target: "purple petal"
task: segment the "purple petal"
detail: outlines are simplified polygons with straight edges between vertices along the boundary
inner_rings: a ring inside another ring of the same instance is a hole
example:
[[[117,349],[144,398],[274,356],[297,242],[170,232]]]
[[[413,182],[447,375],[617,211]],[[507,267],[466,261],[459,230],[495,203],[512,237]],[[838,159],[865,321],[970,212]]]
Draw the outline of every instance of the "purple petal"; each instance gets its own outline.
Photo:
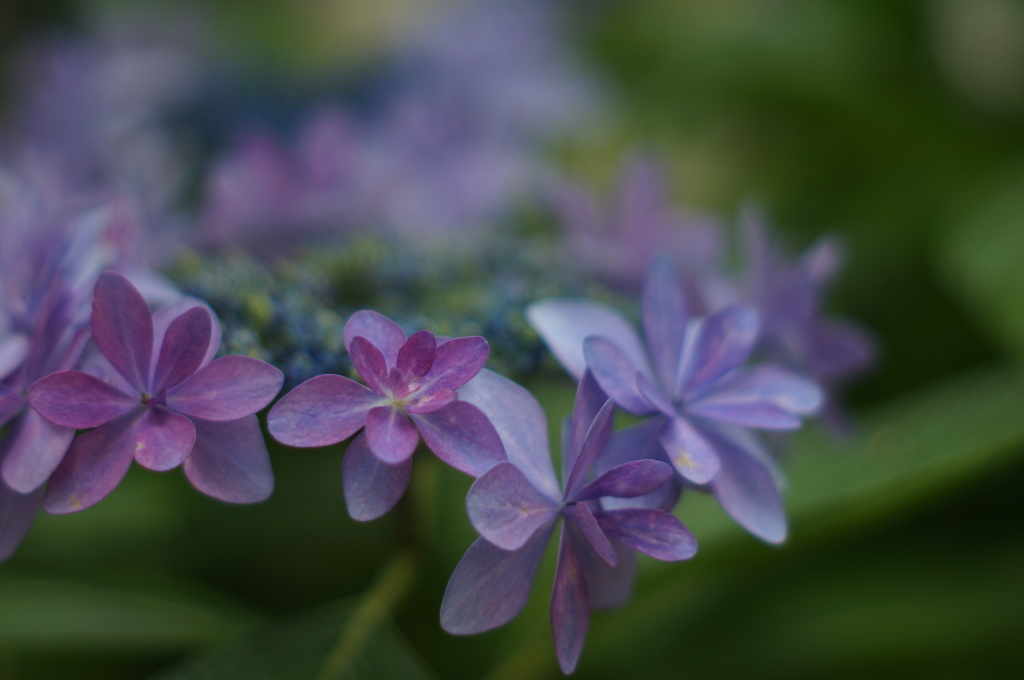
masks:
[[[497,431],[483,411],[467,401],[453,401],[446,406],[430,413],[417,413],[411,415],[427,447],[445,463],[471,476],[478,477],[495,465],[506,460],[504,447]]]
[[[591,500],[606,496],[622,498],[630,498],[644,495],[653,491],[672,478],[674,473],[671,467],[659,461],[651,460],[636,460],[612,468],[574,494],[573,499],[580,501]]]
[[[164,471],[172,469],[181,464],[191,451],[196,439],[196,429],[189,418],[158,407],[148,407],[136,426],[135,460],[143,466],[156,471]]]
[[[584,504],[579,503],[566,505],[562,513],[574,524],[576,528],[602,560],[612,566],[617,566],[617,555],[612,545],[598,524],[591,510]]]
[[[152,386],[153,394],[159,394],[165,389],[173,387],[197,371],[202,364],[210,344],[212,324],[210,314],[202,307],[193,307],[169,323],[166,329],[153,376]]]
[[[0,341],[0,379],[6,378],[11,373],[22,365],[29,353],[29,342],[27,337],[20,333],[8,335]]]
[[[390,405],[385,405],[372,408],[367,413],[365,434],[369,448],[383,463],[396,464],[408,459],[413,453],[419,441],[419,433],[416,427],[406,414],[400,409]]]
[[[346,348],[351,355],[351,345],[354,338],[363,337],[382,352],[389,366],[395,365],[399,351],[406,341],[406,335],[399,326],[386,317],[372,310],[365,310],[354,313],[349,319],[344,328],[344,340]]]
[[[439,391],[432,391],[428,394],[423,396],[415,396],[406,401],[406,410],[411,414],[426,414],[434,412],[446,406],[456,400],[458,396],[456,392],[451,390],[441,390]]]
[[[152,316],[152,321],[154,329],[154,347],[162,347],[167,329],[171,323],[183,314],[194,308],[203,308],[210,314],[211,332],[207,349],[200,366],[210,363],[219,348],[222,335],[222,330],[216,315],[208,304],[195,298],[183,297],[157,310]],[[150,373],[155,373],[157,356],[154,356]]]
[[[60,463],[68,449],[75,434],[75,429],[54,424],[46,419],[30,407],[25,411],[20,420],[15,433],[8,434],[10,446],[2,465],[3,480],[11,489],[20,494],[27,494],[42,486]]]
[[[29,401],[33,408],[53,423],[71,428],[78,429],[97,427],[127,413],[140,405],[139,395],[131,396],[89,374],[79,371],[60,371],[49,375],[36,382],[29,391]]]
[[[221,422],[206,421],[198,418],[192,421],[196,431],[195,443],[190,454],[183,464],[184,473],[195,488],[210,496],[229,503],[252,503],[264,500],[270,496],[274,487],[274,478],[266,445],[257,416],[251,415],[235,421]]]
[[[721,468],[710,484],[710,488],[725,512],[750,533],[769,543],[783,543],[787,534],[787,522],[779,490],[771,469],[749,452],[723,438],[716,438],[716,445],[721,461]]]
[[[395,506],[404,493],[411,476],[412,464],[411,457],[396,464],[389,464],[379,459],[370,449],[365,435],[360,435],[349,444],[342,463],[343,486],[346,505],[350,516],[357,521],[369,521],[384,515]]]
[[[706,418],[749,427],[772,429],[792,429],[800,426],[800,420],[795,414],[810,414],[818,409],[822,402],[822,392],[815,383],[774,365],[763,365],[731,375],[705,397],[687,405],[686,411]]]
[[[820,320],[807,330],[808,336],[810,360],[810,368],[817,376],[826,381],[843,378],[862,370],[870,364],[875,352],[873,340],[864,330],[850,323],[832,320]]]
[[[696,553],[697,543],[691,532],[674,515],[658,509],[636,508],[626,508],[599,513],[597,519],[602,529],[608,536],[652,557],[664,561],[677,561],[691,558]]]
[[[215,360],[168,391],[167,398],[168,407],[179,412],[212,421],[227,421],[236,420],[257,412],[270,403],[280,390],[284,379],[281,371],[267,363],[254,358],[238,355],[232,355]]]
[[[461,403],[469,403],[477,407],[491,423],[499,436],[507,460],[521,470],[536,488],[553,498],[561,497],[562,491],[554,472],[549,451],[546,416],[535,398],[526,390],[514,382],[484,368],[480,373],[459,390]]]
[[[684,344],[676,386],[676,396],[684,397],[696,396],[726,374],[744,363],[749,357],[759,331],[758,315],[753,309],[744,306],[734,305],[720,310],[700,320]]]
[[[606,338],[599,336],[590,336],[584,341],[583,348],[589,370],[605,393],[622,408],[636,414],[649,414],[656,410],[653,404],[642,394],[637,386],[637,375],[643,373],[639,366],[631,362],[619,348]]]
[[[586,300],[562,299],[547,299],[534,302],[527,306],[525,314],[528,321],[538,333],[556,358],[569,373],[579,380],[587,369],[587,362],[583,353],[583,343],[586,338],[593,335],[601,336],[619,348],[632,365],[645,367],[643,372],[650,373],[646,368],[646,353],[638,335],[630,323],[610,307]]]
[[[604,609],[622,606],[628,601],[632,592],[635,573],[635,552],[620,542],[612,541],[617,559],[617,566],[612,567],[604,560],[591,551],[582,551],[580,556],[584,565],[584,580],[587,586],[591,609]]]
[[[594,468],[595,474],[601,475],[619,465],[636,460],[655,459],[662,461],[668,460],[660,440],[660,434],[670,421],[663,417],[655,417],[633,426],[621,429],[613,433],[604,454],[597,459]],[[677,477],[673,477],[669,482],[642,496],[625,499],[607,496],[601,499],[602,508],[613,509],[621,507],[651,507],[671,511],[678,500],[681,489],[681,483]]]
[[[327,374],[315,377],[299,385],[279,401],[270,411],[267,418],[269,432],[278,441],[290,446],[303,447],[316,447],[337,443],[349,437],[365,425],[368,411],[381,402],[381,397],[363,385],[341,376]]]
[[[13,554],[31,527],[42,504],[44,489],[41,487],[28,494],[22,494],[7,488],[5,484],[0,484],[0,531],[0,562],[4,561]]]
[[[582,448],[574,463],[565,486],[567,499],[573,497],[576,491],[589,472],[595,458],[602,453],[607,445],[611,435],[612,429],[613,403],[609,398],[604,404],[596,416],[595,416],[584,440]]]
[[[125,475],[133,459],[136,445],[136,426],[145,409],[139,409],[76,437],[64,458],[51,477],[46,489],[44,505],[48,513],[63,514],[79,511],[91,506],[103,499],[113,490]]]
[[[457,390],[477,374],[483,367],[489,357],[489,346],[484,338],[473,336],[452,339],[438,346],[431,371],[419,382],[421,392],[447,390]]]
[[[432,333],[425,331],[421,331],[411,336],[402,346],[397,357],[396,366],[407,382],[422,378],[430,371],[435,361],[436,341]]]
[[[642,294],[642,315],[644,332],[656,374],[660,376],[662,384],[672,385],[677,372],[687,320],[687,304],[678,274],[668,256],[661,254],[652,258],[647,272]]]
[[[370,388],[380,395],[393,395],[394,390],[389,381],[389,372],[387,360],[381,351],[364,338],[360,336],[353,339],[349,348],[349,352],[356,370]]]
[[[440,620],[442,628],[447,632],[458,635],[476,634],[505,624],[515,618],[527,601],[534,578],[551,534],[552,525],[547,530],[539,531],[519,550],[506,551],[493,545],[483,538],[477,539],[467,551],[449,580],[441,607]]]
[[[672,420],[661,432],[659,439],[671,463],[684,478],[697,484],[707,484],[718,472],[720,463],[715,448],[701,432],[685,418],[678,417]]]
[[[644,374],[636,373],[636,386],[641,395],[656,409],[664,415],[674,417],[678,410],[669,397],[665,395],[661,389],[653,384]]]
[[[108,271],[99,277],[96,284],[92,312],[92,336],[99,349],[128,382],[141,393],[147,390],[154,335],[152,318],[146,302],[129,281],[119,274]]]
[[[496,546],[505,550],[516,550],[522,547],[538,529],[557,517],[561,503],[559,499],[551,498],[538,491],[516,467],[509,463],[501,463],[491,468],[474,483],[468,492],[466,504],[470,521],[479,534]]]
[[[563,526],[552,594],[551,611],[551,623],[557,659],[564,674],[570,674],[575,670],[589,625],[589,613],[590,609],[589,596],[586,584],[583,579],[584,567],[580,554],[580,549],[573,538],[571,525],[567,524]]]
[[[581,379],[578,386],[572,416],[566,423],[571,429],[568,433],[569,440],[563,443],[563,479],[567,480],[583,448],[586,437],[596,417],[608,398],[588,370]],[[563,437],[567,435],[564,431]]]

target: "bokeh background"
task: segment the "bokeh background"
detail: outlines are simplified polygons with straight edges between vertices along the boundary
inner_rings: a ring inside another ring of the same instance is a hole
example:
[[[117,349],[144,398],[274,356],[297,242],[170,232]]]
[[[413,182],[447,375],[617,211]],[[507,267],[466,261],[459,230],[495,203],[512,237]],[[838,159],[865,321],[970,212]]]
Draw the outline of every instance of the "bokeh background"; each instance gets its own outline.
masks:
[[[678,512],[702,544],[696,559],[680,565],[643,564],[635,598],[622,610],[596,613],[576,677],[1013,677],[1024,673],[1020,642],[1024,624],[1024,375],[1024,4],[1011,0],[725,0],[714,2],[559,2],[566,49],[588,81],[586,132],[570,124],[543,139],[544,163],[592,187],[612,188],[624,156],[641,149],[662,159],[678,206],[731,223],[744,202],[758,203],[796,253],[826,232],[840,236],[849,257],[829,300],[829,309],[870,327],[880,351],[874,370],[846,391],[855,426],[841,441],[813,428],[796,439],[788,459],[790,540],[778,549],[751,539],[702,497],[686,498]],[[436,618],[447,577],[474,536],[461,506],[470,481],[423,456],[403,511],[366,525],[348,520],[340,490],[337,451],[271,449],[278,486],[271,500],[253,507],[225,506],[197,494],[178,477],[134,470],[109,499],[79,516],[41,517],[18,553],[0,568],[0,678],[313,678],[341,635],[350,677],[558,678],[547,620],[550,565],[522,617],[501,630],[468,639],[447,636]],[[415,25],[454,2],[219,1],[158,4],[166,16],[183,17],[218,73],[173,123],[193,130],[189,159],[198,166],[230,146],[235,120],[287,132],[307,109],[337,91],[358,109],[394,76],[378,65],[404,48]],[[6,0],[0,8],[0,81],[5,125],[18,107],[18,65],[28,47],[55,36],[96,36],[99,24],[136,3]],[[572,384],[552,369],[529,382],[556,423],[569,408]],[[185,179],[183,205],[201,202],[201,181]],[[173,267],[186,280],[195,263]]]

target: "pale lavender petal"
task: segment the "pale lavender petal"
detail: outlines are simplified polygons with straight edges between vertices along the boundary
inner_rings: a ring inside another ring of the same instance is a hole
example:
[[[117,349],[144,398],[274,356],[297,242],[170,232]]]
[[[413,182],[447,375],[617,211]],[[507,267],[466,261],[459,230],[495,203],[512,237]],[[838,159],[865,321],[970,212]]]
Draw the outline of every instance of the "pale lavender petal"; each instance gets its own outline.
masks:
[[[141,393],[147,390],[154,335],[152,318],[146,302],[134,287],[122,276],[113,272],[105,272],[97,280],[93,302],[91,334],[99,349],[124,378]]]
[[[410,414],[428,448],[447,465],[477,478],[496,464],[507,460],[502,441],[495,427],[482,410],[467,401],[453,401],[443,408],[427,413]],[[538,487],[547,492],[548,488]]]
[[[181,464],[190,453],[196,438],[196,429],[191,420],[186,417],[159,407],[152,407],[147,409],[136,425],[136,437],[135,460],[143,466],[156,471],[166,471],[174,468]]]
[[[474,483],[467,494],[466,505],[470,521],[478,533],[497,547],[507,550],[516,550],[523,546],[537,530],[557,517],[561,503],[559,499],[551,498],[538,491],[516,467],[509,463],[500,463],[489,470]]]
[[[37,515],[42,504],[44,489],[41,487],[27,494],[22,494],[12,490],[0,482],[0,562],[4,561],[13,554],[31,527]]]
[[[351,344],[354,338],[363,337],[382,352],[389,366],[395,365],[399,351],[406,340],[406,335],[399,326],[386,317],[372,310],[362,310],[352,315],[346,324],[344,330],[344,340],[346,348],[351,355]]]
[[[265,362],[243,355],[231,355],[213,361],[168,391],[167,404],[172,410],[208,420],[219,421],[237,420],[257,412],[270,403],[279,392],[283,383],[283,372]]]
[[[610,399],[605,401],[601,409],[594,418],[584,440],[582,448],[574,463],[565,486],[565,498],[572,498],[579,487],[585,480],[594,460],[606,448],[612,432],[613,403]]]
[[[678,410],[669,397],[665,395],[661,389],[656,386],[645,376],[638,373],[636,376],[636,385],[639,392],[653,406],[664,415],[671,417],[675,416]]]
[[[581,379],[578,385],[574,404],[573,413],[566,423],[570,430],[563,432],[563,441],[567,435],[569,440],[563,442],[563,458],[562,463],[563,479],[568,479],[583,448],[586,437],[597,415],[609,398],[599,386],[591,373],[587,371]]]
[[[492,424],[498,435],[508,460],[523,472],[535,487],[551,497],[561,497],[562,491],[554,472],[549,451],[546,416],[537,400],[526,390],[514,382],[484,368],[459,391],[461,402],[474,404]]]
[[[389,382],[389,374],[388,363],[381,351],[362,336],[355,337],[348,348],[355,369],[371,389],[383,396],[392,394],[393,390]]]
[[[152,394],[159,394],[164,390],[173,387],[197,371],[202,364],[210,344],[212,324],[210,315],[203,307],[192,307],[170,323],[166,329],[151,383]]]
[[[787,534],[787,520],[777,484],[770,468],[750,453],[722,438],[716,438],[716,445],[721,461],[721,468],[710,484],[710,488],[725,512],[750,533],[769,543],[783,543]]]
[[[599,513],[597,519],[602,529],[608,536],[652,557],[664,561],[677,561],[691,558],[696,553],[697,547],[696,539],[680,520],[670,513],[658,509],[636,508],[626,508]]]
[[[453,339],[438,345],[431,370],[420,382],[420,391],[455,390],[461,387],[478,373],[483,367],[489,357],[489,345],[483,337],[472,336]]]
[[[406,410],[411,414],[424,414],[431,413],[440,409],[457,399],[457,392],[450,390],[441,390],[437,391],[431,391],[427,394],[422,396],[417,395],[406,401]]]
[[[419,433],[415,425],[402,410],[391,405],[373,407],[367,414],[365,434],[369,448],[383,463],[396,464],[410,458],[419,442]]]
[[[823,398],[820,388],[813,382],[774,365],[762,365],[736,374],[725,379],[706,396],[686,406],[687,412],[711,419],[749,427],[771,429],[792,429],[800,426],[800,420],[795,414],[808,415],[820,408]]]
[[[20,333],[9,335],[0,340],[0,379],[5,378],[16,369],[22,365],[28,355],[29,349],[29,342],[27,337]]]
[[[29,391],[29,401],[33,408],[53,423],[71,428],[80,429],[96,427],[125,414],[140,405],[140,395],[131,396],[89,374],[79,371],[60,371],[49,375],[37,381]]]
[[[572,524],[566,523],[563,527],[552,594],[551,611],[551,623],[557,659],[563,672],[568,675],[574,671],[580,655],[589,625],[589,614],[590,608],[589,595],[584,578],[584,567],[580,554],[581,550],[572,536],[573,531]]]
[[[617,566],[617,555],[612,545],[601,529],[591,510],[584,503],[566,504],[563,510],[565,517],[573,523],[579,532],[599,557],[611,566]]]
[[[588,368],[583,351],[583,343],[586,338],[593,335],[601,336],[619,348],[633,366],[643,367],[642,372],[648,375],[646,352],[633,326],[617,312],[609,307],[592,301],[569,299],[547,299],[534,302],[526,307],[525,314],[528,321],[565,369],[578,380]]]
[[[379,459],[370,449],[365,435],[360,435],[349,444],[342,462],[343,489],[346,505],[350,516],[357,521],[368,521],[383,516],[395,506],[404,493],[411,476],[412,457],[396,464],[389,464]]]
[[[63,514],[79,511],[94,505],[108,495],[123,478],[133,460],[136,444],[136,424],[145,411],[141,408],[76,437],[60,465],[56,468],[47,485],[44,506],[48,513]]]
[[[619,348],[606,338],[599,336],[590,336],[583,342],[583,348],[589,370],[605,393],[622,408],[636,414],[649,414],[658,409],[642,394],[637,386],[637,374],[644,374],[637,365],[629,360]]]
[[[617,566],[612,567],[606,561],[590,551],[581,551],[581,557],[584,567],[584,577],[587,587],[591,609],[603,609],[619,607],[625,604],[632,594],[636,563],[634,551],[618,541],[611,541],[617,555]]]
[[[8,435],[11,439],[10,446],[2,465],[3,481],[16,492],[23,494],[29,493],[42,486],[60,463],[68,449],[75,434],[75,429],[55,424],[47,420],[33,409],[29,408],[23,413],[17,426],[17,431]]]
[[[251,415],[235,421],[221,422],[206,421],[198,418],[193,420],[196,432],[195,444],[183,464],[184,473],[195,488],[210,496],[229,503],[255,503],[270,497],[274,487],[274,479],[269,456],[257,416]]]
[[[406,380],[410,381],[422,378],[430,371],[435,361],[436,341],[432,333],[428,331],[421,331],[410,336],[400,349],[396,361],[396,366]]]
[[[707,484],[718,472],[720,463],[715,448],[698,428],[686,419],[680,417],[672,420],[660,433],[659,439],[671,463],[684,478],[697,484]]]
[[[679,277],[668,255],[660,254],[652,258],[647,273],[642,293],[642,315],[644,332],[653,366],[662,384],[672,385],[676,376],[686,327],[688,310],[684,292]]]
[[[573,499],[581,501],[596,499],[605,496],[624,498],[631,498],[644,495],[653,491],[673,477],[673,469],[664,463],[653,460],[636,460],[612,468],[574,494]]]
[[[270,411],[267,418],[269,432],[278,441],[290,446],[303,447],[319,447],[340,442],[364,427],[368,410],[381,403],[381,397],[363,385],[342,376],[326,374],[310,379],[295,388],[278,402]]]
[[[208,364],[212,360],[219,348],[222,336],[222,331],[220,323],[211,307],[203,301],[195,298],[183,297],[155,311],[152,316],[152,321],[154,329],[154,347],[161,347],[168,327],[170,323],[191,309],[198,307],[204,309],[209,313],[211,322],[211,332],[208,346],[204,357],[201,366]],[[155,372],[155,367],[157,356],[153,355],[151,374]]]
[[[537,569],[541,561],[553,527],[553,522],[548,529],[539,531],[519,550],[507,551],[495,546],[483,538],[477,539],[466,552],[454,571],[447,585],[440,613],[440,622],[443,629],[451,634],[464,635],[480,633],[508,623],[522,610],[528,598]]]
[[[723,376],[745,362],[749,357],[759,332],[758,314],[750,307],[734,305],[719,310],[699,321],[685,342],[676,383],[676,395],[680,397],[695,397]]]

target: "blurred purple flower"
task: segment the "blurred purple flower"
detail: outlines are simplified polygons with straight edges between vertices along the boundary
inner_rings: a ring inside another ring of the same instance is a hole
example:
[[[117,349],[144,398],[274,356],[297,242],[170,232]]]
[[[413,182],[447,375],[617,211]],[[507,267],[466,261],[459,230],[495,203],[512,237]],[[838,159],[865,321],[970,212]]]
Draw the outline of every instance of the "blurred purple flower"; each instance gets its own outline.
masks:
[[[468,550],[450,579],[441,608],[441,622],[446,631],[457,634],[475,634],[507,623],[519,613],[527,600],[535,574],[558,519],[563,519],[551,606],[551,622],[559,665],[567,675],[575,669],[585,638],[591,608],[620,604],[631,580],[630,548],[662,560],[685,560],[696,554],[696,540],[681,522],[667,511],[649,507],[604,507],[608,499],[630,499],[651,493],[673,478],[670,466],[654,460],[635,460],[613,467],[591,481],[590,468],[608,445],[612,427],[612,405],[588,373],[581,379],[573,415],[564,428],[563,487],[558,484],[549,453],[545,416],[536,400],[522,387],[486,370],[465,386],[462,397],[482,408],[500,433],[509,461],[494,466],[475,482],[466,498],[470,520],[481,536]]]
[[[819,388],[812,382],[773,364],[745,367],[758,336],[758,314],[743,306],[728,306],[700,319],[690,319],[682,286],[667,256],[653,258],[642,293],[643,343],[629,322],[605,305],[582,300],[542,300],[529,305],[526,316],[564,367],[580,380],[588,369],[601,387],[621,408],[639,415],[654,415],[659,447],[684,480],[697,485],[710,484],[723,506],[741,525],[768,541],[779,542],[785,537],[784,523],[774,522],[765,534],[757,517],[744,514],[749,505],[778,516],[781,512],[776,488],[766,489],[762,473],[746,477],[750,491],[759,495],[734,503],[717,493],[714,483],[720,474],[728,478],[765,466],[737,460],[737,445],[723,433],[735,427],[774,430],[799,428],[801,417],[816,412],[822,399]],[[639,456],[651,457],[657,452],[642,452]]]
[[[34,409],[54,424],[76,429],[95,428],[78,436],[51,477],[46,491],[45,506],[50,513],[67,513],[87,508],[105,497],[121,481],[133,458],[145,467],[163,472],[184,463],[185,473],[196,489],[227,502],[254,502],[268,497],[274,485],[268,455],[254,413],[269,404],[284,383],[281,371],[263,362],[245,356],[228,356],[212,361],[220,335],[210,311],[194,301],[182,300],[151,315],[144,299],[125,277],[109,271],[98,278],[93,299],[92,338],[111,369],[102,377],[76,370],[58,371],[38,380],[29,390],[29,400]]]
[[[349,515],[360,521],[372,520],[388,512],[403,495],[411,474],[412,455],[420,439],[445,463],[476,478],[505,457],[497,432],[480,409],[458,398],[457,390],[480,371],[490,351],[483,337],[466,337],[437,341],[432,333],[424,330],[408,337],[397,324],[376,312],[365,310],[351,316],[344,329],[345,344],[357,371],[369,387],[338,375],[318,375],[295,388],[272,408],[268,417],[269,432],[280,442],[297,447],[324,446],[342,441],[365,427],[365,431],[349,444],[343,462],[343,483]]]

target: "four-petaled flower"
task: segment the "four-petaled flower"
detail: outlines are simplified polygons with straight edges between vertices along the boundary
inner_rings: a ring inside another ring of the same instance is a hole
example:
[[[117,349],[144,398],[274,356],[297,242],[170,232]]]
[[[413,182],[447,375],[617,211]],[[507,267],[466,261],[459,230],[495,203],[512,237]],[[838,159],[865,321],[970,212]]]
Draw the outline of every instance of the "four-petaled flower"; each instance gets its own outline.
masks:
[[[318,375],[295,388],[272,408],[268,417],[269,432],[280,442],[297,447],[323,446],[340,442],[365,427],[365,431],[349,444],[343,462],[343,486],[349,514],[357,520],[372,520],[388,512],[403,495],[411,474],[412,455],[420,439],[445,463],[476,478],[505,457],[498,435],[481,409],[459,399],[456,391],[482,369],[490,350],[482,337],[466,337],[437,341],[432,333],[424,330],[408,337],[397,324],[376,312],[366,310],[355,313],[346,324],[343,337],[355,368],[369,387],[339,375]]]
[[[481,536],[468,550],[449,581],[441,611],[441,625],[452,634],[473,634],[510,622],[525,605],[535,574],[558,519],[564,517],[551,605],[551,622],[559,665],[566,674],[574,671],[587,632],[590,608],[619,605],[630,588],[631,570],[622,568],[630,558],[628,547],[662,560],[685,560],[696,554],[696,540],[681,522],[665,510],[641,506],[627,507],[619,499],[634,499],[654,491],[673,477],[670,466],[655,460],[632,460],[611,468],[592,481],[588,478],[594,461],[604,452],[612,432],[612,405],[588,374],[581,379],[574,412],[565,432],[564,490],[560,487],[551,463],[545,417],[539,403],[521,386],[486,370],[465,387],[461,397],[482,407],[501,435],[509,461],[494,466],[474,483],[466,500],[470,519]]]
[[[55,372],[37,381],[28,392],[31,405],[48,421],[73,429],[96,428],[78,435],[46,487],[45,508],[52,513],[70,513],[93,505],[113,490],[124,476],[133,458],[144,467],[163,472],[184,463],[184,472],[195,488],[227,502],[254,502],[268,497],[274,485],[269,459],[255,413],[269,404],[281,388],[284,374],[267,363],[246,356],[229,356],[213,360],[221,334],[210,312],[196,301],[185,300],[171,305],[152,315],[140,293],[123,276],[109,271],[98,278],[93,299],[92,337],[109,366],[103,379],[84,371],[71,370]]]

